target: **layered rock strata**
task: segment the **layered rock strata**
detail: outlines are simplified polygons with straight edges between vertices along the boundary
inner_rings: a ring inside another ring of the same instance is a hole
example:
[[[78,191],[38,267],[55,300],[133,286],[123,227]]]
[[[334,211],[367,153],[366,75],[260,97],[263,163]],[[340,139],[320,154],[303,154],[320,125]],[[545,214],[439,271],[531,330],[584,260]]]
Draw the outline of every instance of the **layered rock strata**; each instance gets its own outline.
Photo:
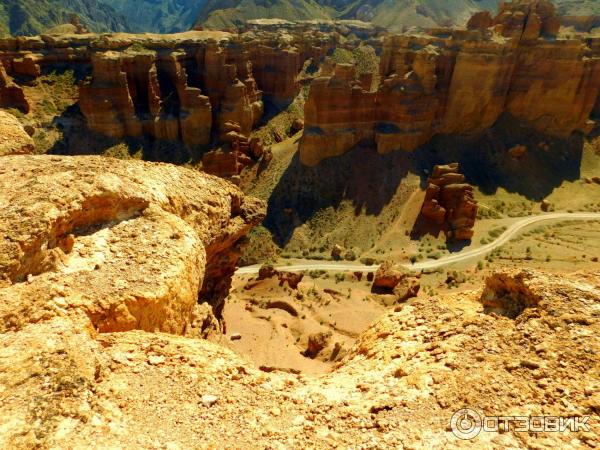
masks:
[[[490,128],[503,113],[508,113],[541,132],[564,137],[576,131],[589,132],[595,124],[590,118],[600,92],[600,39],[586,36],[570,39],[556,37],[561,24],[552,4],[546,1],[520,1],[503,4],[499,14],[494,18],[485,13],[478,14],[470,21],[468,30],[435,29],[423,34],[387,36],[384,40],[380,65],[381,83],[375,91],[365,89],[351,67],[339,64],[332,76],[314,80],[305,109],[305,131],[300,147],[300,159],[305,165],[314,166],[323,159],[345,153],[362,141],[372,141],[380,154],[396,150],[412,151],[438,134],[478,135]]]
[[[459,166],[456,162],[452,164],[436,166],[428,182],[425,198],[421,211],[421,215],[444,230],[449,240],[470,240],[474,233],[473,229],[477,215],[477,204],[473,194],[473,187],[465,182],[465,176],[459,173]]]
[[[285,36],[270,32],[234,34],[222,32],[193,31],[172,35],[138,35],[120,34],[50,35],[4,39],[0,40],[0,59],[9,75],[30,83],[43,74],[56,70],[73,69],[83,81],[80,90],[80,106],[91,130],[116,138],[130,136],[182,141],[190,148],[199,150],[218,140],[226,123],[232,121],[240,125],[244,134],[248,134],[263,117],[263,98],[281,105],[289,104],[301,89],[297,79],[307,59],[322,59],[337,42],[338,35],[311,31]]]
[[[202,158],[202,167],[205,172],[211,174],[224,178],[229,179],[237,184],[239,176],[244,168],[252,164],[262,158],[265,152],[270,153],[270,149],[265,150],[261,140],[255,137],[249,139],[246,135],[242,134],[242,128],[237,122],[227,122],[223,127],[223,133],[220,140],[223,144],[215,150],[205,153]]]
[[[246,197],[231,184],[217,178],[174,166],[116,160],[98,157],[7,156],[3,158],[0,168],[0,227],[3,238],[0,244],[0,331],[19,330],[32,323],[58,316],[85,318],[100,332],[121,331],[137,329],[178,334],[202,335],[213,317],[219,318],[245,235],[264,217],[264,205],[257,200]]]

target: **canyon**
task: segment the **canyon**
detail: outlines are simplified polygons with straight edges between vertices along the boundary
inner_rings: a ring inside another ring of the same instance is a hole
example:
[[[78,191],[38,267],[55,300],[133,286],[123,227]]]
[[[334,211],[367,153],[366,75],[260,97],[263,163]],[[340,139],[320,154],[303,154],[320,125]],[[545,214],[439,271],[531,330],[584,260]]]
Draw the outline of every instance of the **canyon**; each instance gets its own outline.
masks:
[[[182,142],[196,160],[208,149],[219,144],[226,122],[237,122],[246,136],[269,116],[264,112],[291,104],[308,81],[310,88],[303,114],[305,126],[300,145],[300,161],[312,167],[324,159],[346,153],[362,142],[372,142],[381,155],[395,150],[413,151],[438,135],[462,135],[470,138],[483,135],[505,114],[549,136],[567,137],[575,132],[590,133],[600,106],[600,38],[585,33],[561,35],[561,20],[550,2],[506,4],[494,18],[487,11],[473,16],[465,30],[438,28],[417,34],[391,35],[371,26],[359,31],[379,55],[379,73],[357,74],[355,67],[341,62],[328,68],[324,61],[338,46],[351,51],[361,47],[363,40],[354,38],[356,30],[342,25],[319,25],[284,23],[254,23],[247,32],[192,31],[173,35],[81,34],[0,40],[0,58],[7,75],[1,75],[3,103],[27,111],[27,101],[9,77],[34,79],[52,70],[68,67],[80,73],[79,106],[90,130],[114,138],[141,137]],[[314,76],[304,73],[307,64],[321,69]]]
[[[275,1],[103,0],[125,15],[140,14],[124,25],[139,34],[100,30],[85,13],[38,35],[0,38],[0,448],[285,449],[365,449],[470,448],[591,449],[600,447],[600,375],[597,355],[600,350],[600,23],[588,10],[591,2],[520,0],[499,3],[485,0],[380,2],[371,0]],[[561,432],[520,432],[512,422],[484,429],[497,415],[554,421],[559,416],[583,426]],[[57,2],[57,17],[47,14],[44,20],[63,20],[69,2]],[[474,434],[464,435],[465,413],[475,420]],[[106,10],[98,0],[86,0],[87,12]],[[40,25],[25,13],[21,29]],[[33,17],[30,1],[21,5]]]
[[[191,31],[173,36],[125,35],[120,34],[100,36],[92,34],[6,39],[0,42],[1,60],[9,77],[24,78],[32,82],[43,74],[53,70],[68,67],[81,74],[89,73],[90,79],[82,81],[79,90],[79,106],[91,130],[113,138],[149,136],[153,138],[183,142],[197,157],[220,137],[227,122],[240,124],[242,134],[248,134],[263,117],[264,100],[278,105],[291,102],[300,89],[297,77],[307,59],[325,55],[335,44],[335,37],[318,32],[308,32],[294,36],[291,43],[274,33],[267,33],[256,40],[249,36],[218,32]],[[7,106],[26,107],[20,98],[10,99],[8,93],[1,95]]]
[[[599,101],[600,81],[600,56],[597,38],[563,39],[557,37],[561,23],[551,2],[506,4],[494,19],[487,13],[479,13],[470,21],[468,30],[435,29],[426,34],[407,36],[390,36],[384,38],[379,72],[382,82],[376,90],[364,89],[351,66],[338,65],[333,76],[316,79],[311,88],[305,111],[305,130],[300,147],[300,159],[305,164],[313,166],[326,158],[343,154],[364,140],[374,141],[379,153],[384,154],[394,150],[413,151],[438,134],[476,135],[485,133],[504,113],[548,135],[567,136],[576,131],[589,134],[595,124],[590,118]]]

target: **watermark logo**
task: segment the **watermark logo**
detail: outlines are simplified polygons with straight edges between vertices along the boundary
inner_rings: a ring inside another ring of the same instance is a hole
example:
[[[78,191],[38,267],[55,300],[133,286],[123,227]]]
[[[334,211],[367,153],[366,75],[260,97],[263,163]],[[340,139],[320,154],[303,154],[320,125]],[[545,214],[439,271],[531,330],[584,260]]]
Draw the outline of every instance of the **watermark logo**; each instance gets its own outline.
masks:
[[[476,411],[467,408],[463,408],[454,413],[451,419],[451,428],[454,435],[460,439],[467,440],[475,438],[481,431],[482,418]]]
[[[450,423],[452,432],[457,438],[465,440],[473,439],[483,431],[488,432],[510,431],[517,432],[567,432],[590,431],[588,423],[590,416],[572,417],[544,416],[482,416],[474,410],[469,408],[464,408],[455,412],[452,417]]]

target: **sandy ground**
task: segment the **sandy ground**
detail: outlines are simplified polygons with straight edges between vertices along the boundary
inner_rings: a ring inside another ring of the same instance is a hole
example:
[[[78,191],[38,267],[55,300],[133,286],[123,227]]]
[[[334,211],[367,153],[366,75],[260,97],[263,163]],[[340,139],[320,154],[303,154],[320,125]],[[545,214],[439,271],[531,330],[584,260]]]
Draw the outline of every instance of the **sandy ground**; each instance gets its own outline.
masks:
[[[228,334],[220,342],[251,361],[256,366],[268,370],[274,369],[315,375],[329,372],[361,333],[388,312],[399,306],[393,296],[380,296],[371,293],[371,283],[366,280],[366,276],[359,281],[352,272],[313,271],[307,273],[296,290],[280,286],[276,278],[258,281],[255,275],[243,275],[235,277],[232,291],[224,311]],[[529,268],[557,274],[600,269],[600,223],[596,222],[552,222],[532,226],[485,258],[460,262],[441,269],[424,271],[421,280],[421,290],[417,299],[407,301],[410,303],[437,295],[466,293],[479,288],[490,274],[498,270]],[[331,333],[327,345],[315,359],[303,356],[310,335],[317,333]],[[307,260],[293,259],[279,262],[283,264],[304,264]],[[338,354],[331,357],[337,342],[342,347]],[[488,222],[508,224],[515,219]],[[235,340],[230,338],[237,335],[242,338]]]
[[[226,346],[247,357],[258,367],[273,368],[317,374],[328,372],[334,362],[339,360],[352,345],[359,334],[380,317],[387,309],[384,299],[370,294],[370,284],[365,280],[359,281],[351,274],[344,274],[345,280],[340,282],[340,275],[322,273],[317,279],[307,274],[296,290],[285,285],[280,287],[277,278],[257,281],[255,277],[249,276],[236,277],[231,295],[226,302],[224,317],[226,325]],[[319,333],[330,334],[326,346],[314,359],[301,354],[306,350],[309,336]],[[239,335],[241,339],[231,340],[234,335]]]

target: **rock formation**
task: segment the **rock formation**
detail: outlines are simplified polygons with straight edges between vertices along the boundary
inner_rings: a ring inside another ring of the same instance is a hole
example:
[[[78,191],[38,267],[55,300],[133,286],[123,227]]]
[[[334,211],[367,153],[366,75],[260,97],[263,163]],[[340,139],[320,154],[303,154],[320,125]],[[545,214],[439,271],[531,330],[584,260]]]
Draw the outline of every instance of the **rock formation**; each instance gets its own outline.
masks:
[[[465,182],[465,176],[459,173],[459,164],[455,164],[435,166],[432,174],[428,180],[428,185],[421,213],[423,217],[445,230],[448,240],[470,240],[473,236],[473,229],[477,215],[477,203],[473,195],[473,187]]]
[[[262,448],[309,448],[322,441],[324,447],[431,448],[464,447],[466,441],[456,438],[449,428],[450,418],[459,408],[470,407],[487,416],[589,416],[590,431],[523,433],[508,429],[479,436],[471,445],[480,448],[595,448],[599,439],[594,431],[600,407],[597,355],[600,348],[600,323],[595,312],[600,298],[599,273],[581,273],[563,276],[524,271],[508,271],[491,275],[482,296],[482,289],[444,295],[433,295],[396,307],[367,329],[331,373],[316,377],[257,369],[231,351],[204,340],[136,330],[114,333],[96,333],[85,317],[79,322],[70,317],[76,312],[64,305],[64,294],[56,292],[44,314],[35,300],[26,307],[12,310],[12,318],[24,326],[0,333],[0,416],[5,418],[0,435],[1,448],[132,447],[192,448],[200,442],[207,447]],[[317,350],[323,337],[313,336],[310,347]],[[97,239],[98,245],[116,245],[109,240]],[[140,304],[141,312],[154,304]],[[2,301],[2,313],[10,311]]]
[[[209,98],[203,95],[200,89],[189,86],[185,66],[185,53],[174,52],[159,59],[154,52],[145,51],[137,52],[133,51],[119,52],[109,51],[102,53],[97,53],[92,56],[93,74],[91,84],[82,86],[80,92],[80,105],[91,129],[111,137],[136,136],[151,136],[158,139],[179,140],[191,147],[204,146],[210,144],[212,125],[212,111]]]
[[[258,280],[263,280],[276,277],[278,278],[280,287],[287,284],[289,288],[294,289],[298,289],[298,286],[302,281],[304,277],[304,272],[298,272],[300,273],[281,271],[277,270],[271,265],[264,265],[260,268],[259,273]]]
[[[94,329],[102,332],[123,331],[136,329],[195,335],[204,333],[206,318],[219,318],[240,253],[240,246],[246,233],[264,217],[264,207],[260,201],[246,197],[229,183],[194,171],[167,165],[122,161],[99,157],[16,156],[3,158],[0,168],[0,226],[3,239],[0,243],[0,332],[17,331],[35,322],[66,315],[76,320],[87,318]]]
[[[222,127],[223,133],[220,138],[222,146],[216,150],[205,153],[202,158],[202,167],[205,172],[211,174],[237,182],[237,178],[245,167],[250,165],[261,158],[266,153],[270,152],[270,149],[265,150],[263,145],[260,139],[255,137],[250,139],[242,133],[242,128],[237,122],[227,122]]]
[[[383,294],[394,294],[398,302],[403,302],[411,298],[417,297],[420,290],[420,274],[413,273],[398,265],[394,265],[391,261],[386,261],[379,267],[374,276],[372,290],[374,293]]]
[[[570,39],[556,38],[560,24],[550,1],[526,0],[504,4],[495,18],[479,12],[469,23],[470,30],[434,29],[425,34],[392,35],[384,38],[380,67],[381,83],[376,91],[364,89],[350,66],[338,65],[333,76],[319,78],[314,81],[305,108],[305,130],[300,147],[300,159],[305,165],[314,166],[325,158],[341,155],[365,140],[373,142],[380,154],[395,150],[412,151],[438,134],[479,135],[491,127],[502,114],[506,113],[544,133],[565,137],[576,131],[589,132],[595,123],[590,118],[600,91],[600,46],[597,38],[581,37]]]
[[[287,105],[298,94],[300,87],[297,78],[308,58],[322,58],[337,41],[336,35],[328,35],[315,31],[306,31],[290,37],[271,32],[239,35],[221,32],[192,31],[175,35],[82,34],[56,35],[0,39],[0,61],[6,68],[7,76],[0,76],[0,100],[26,108],[8,75],[32,81],[43,73],[68,67],[80,74],[91,73],[91,77],[82,81],[80,89],[80,106],[91,130],[116,138],[128,136],[181,141],[199,156],[202,149],[219,140],[226,122],[237,122],[246,136],[259,123],[264,113],[263,97],[276,104]]]
[[[34,143],[30,135],[25,130],[16,117],[11,114],[4,111],[0,111],[0,156],[27,154],[32,153],[34,149]]]
[[[28,113],[30,110],[30,105],[25,96],[23,89],[19,86],[8,76],[4,67],[0,61],[0,107],[5,108],[15,108],[24,113]]]

